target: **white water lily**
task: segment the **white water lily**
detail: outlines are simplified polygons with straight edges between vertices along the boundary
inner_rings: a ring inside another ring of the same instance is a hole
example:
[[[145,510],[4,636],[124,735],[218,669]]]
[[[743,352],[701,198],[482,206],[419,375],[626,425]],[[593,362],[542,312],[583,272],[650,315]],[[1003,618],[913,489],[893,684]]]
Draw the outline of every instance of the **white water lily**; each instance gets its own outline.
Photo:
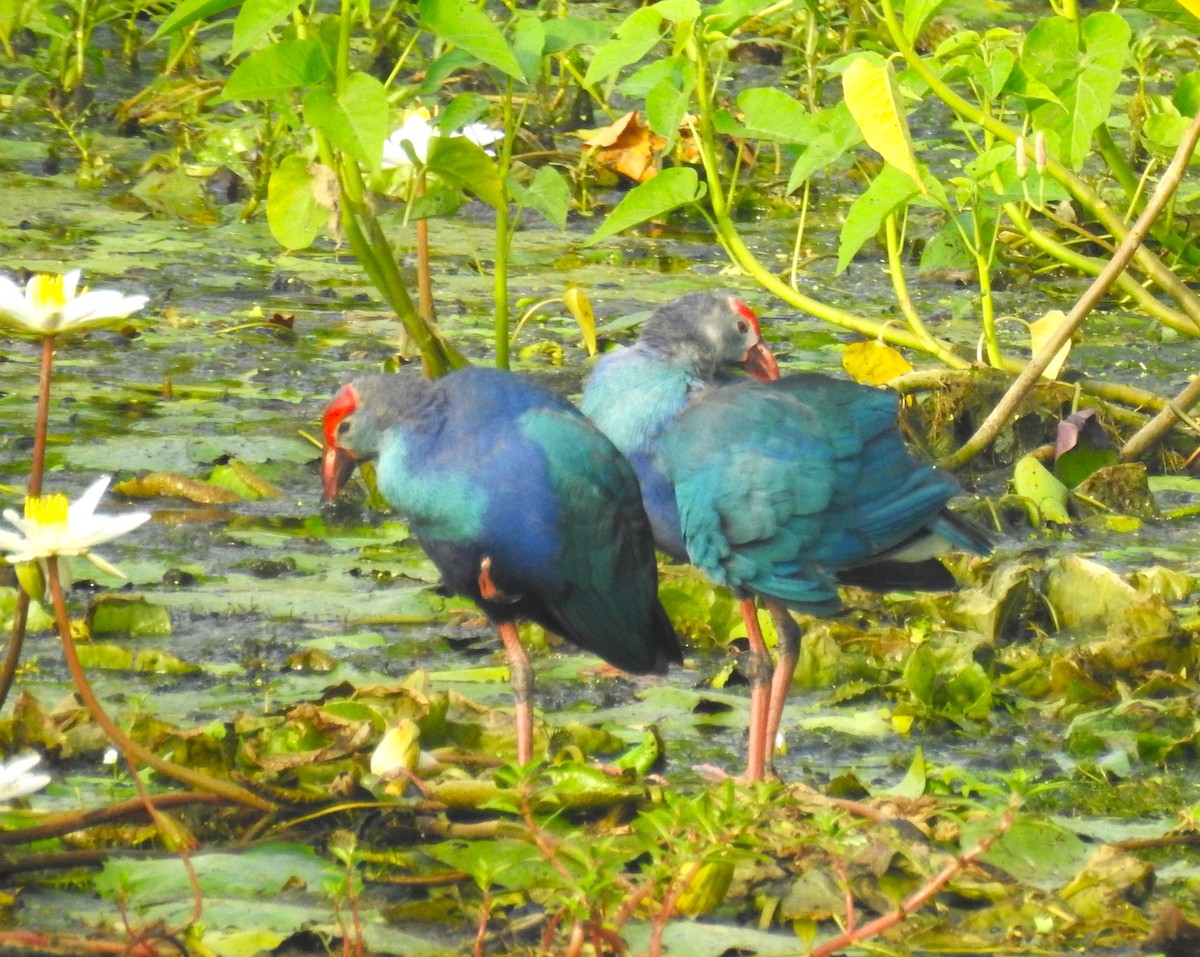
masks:
[[[41,756],[37,754],[29,754],[4,762],[0,762],[0,800],[10,800],[28,795],[44,788],[51,780],[50,774],[29,772],[40,762]]]
[[[430,122],[431,115],[427,109],[417,108],[406,112],[403,124],[385,141],[381,165],[384,170],[413,166],[412,160],[403,144],[407,142],[420,165],[427,161],[431,141],[442,134]],[[452,137],[464,137],[482,148],[486,148],[505,137],[503,131],[493,129],[478,121],[468,125],[458,132],[451,134]]]
[[[23,290],[8,277],[0,276],[0,325],[26,335],[50,336],[87,330],[126,317],[142,308],[149,299],[143,295],[127,296],[116,290],[79,290],[80,270],[73,270],[65,274],[37,274],[31,277]]]
[[[51,556],[85,556],[100,569],[120,577],[125,577],[120,571],[91,550],[93,546],[115,539],[146,522],[151,516],[146,512],[132,512],[119,515],[96,514],[96,508],[110,481],[110,477],[106,476],[93,483],[75,504],[69,504],[65,496],[57,494],[26,498],[24,518],[12,509],[5,510],[3,516],[18,532],[0,529],[0,551],[11,565],[35,561],[42,563]]]

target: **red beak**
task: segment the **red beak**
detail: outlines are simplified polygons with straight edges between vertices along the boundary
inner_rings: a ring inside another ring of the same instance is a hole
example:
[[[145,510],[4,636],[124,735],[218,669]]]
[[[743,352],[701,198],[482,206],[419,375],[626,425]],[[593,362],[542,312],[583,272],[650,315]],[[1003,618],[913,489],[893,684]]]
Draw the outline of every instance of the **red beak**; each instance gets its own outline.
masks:
[[[325,499],[331,502],[349,478],[357,465],[355,457],[345,450],[335,446],[327,446],[322,459],[322,474]]]
[[[756,344],[749,349],[743,359],[742,363],[747,372],[761,381],[768,382],[779,379],[779,369],[775,357],[761,338]]]

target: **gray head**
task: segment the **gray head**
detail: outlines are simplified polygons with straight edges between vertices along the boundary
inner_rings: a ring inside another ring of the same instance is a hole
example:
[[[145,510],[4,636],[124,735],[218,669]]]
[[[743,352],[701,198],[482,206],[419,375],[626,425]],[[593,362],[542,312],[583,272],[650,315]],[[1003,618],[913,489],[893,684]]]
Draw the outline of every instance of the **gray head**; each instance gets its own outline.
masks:
[[[332,500],[351,475],[359,461],[373,459],[378,453],[385,432],[391,426],[404,421],[419,422],[426,419],[430,405],[436,402],[439,392],[434,383],[423,379],[415,368],[397,373],[364,376],[342,387],[326,409],[323,420],[325,442],[322,463],[322,472],[326,499]]]
[[[638,343],[665,355],[673,361],[686,366],[703,379],[710,380],[739,367],[765,382],[778,378],[778,367],[772,354],[763,341],[756,314],[736,297],[714,292],[695,292],[680,297],[657,309],[645,323]]]

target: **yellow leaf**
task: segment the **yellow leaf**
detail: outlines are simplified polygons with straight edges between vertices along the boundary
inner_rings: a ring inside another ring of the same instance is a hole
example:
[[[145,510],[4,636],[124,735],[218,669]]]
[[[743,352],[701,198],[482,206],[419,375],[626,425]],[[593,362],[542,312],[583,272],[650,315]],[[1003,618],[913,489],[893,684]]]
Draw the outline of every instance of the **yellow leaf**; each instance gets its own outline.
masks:
[[[1051,310],[1040,319],[1030,324],[1031,351],[1033,355],[1038,354],[1067,317],[1062,310]],[[1058,351],[1041,375],[1053,381],[1058,377],[1071,349],[1071,343],[1069,339]]]
[[[734,873],[733,863],[724,861],[714,861],[703,864],[693,872],[687,884],[676,900],[676,911],[689,917],[700,917],[709,913],[722,903],[728,892]]]
[[[585,346],[590,356],[597,355],[597,341],[595,329],[595,318],[593,309],[588,298],[581,288],[573,284],[567,288],[563,296],[564,303],[576,321],[582,333]]]
[[[1200,18],[1200,0],[1176,0],[1186,11],[1199,18]]]
[[[864,57],[854,61],[845,71],[842,78],[845,102],[855,122],[869,145],[894,167],[909,176],[922,194],[926,193],[918,164],[913,151],[905,114],[893,83],[890,65],[886,62],[880,63]]]
[[[373,774],[382,777],[394,776],[402,769],[412,771],[417,767],[420,752],[419,747],[420,732],[416,723],[410,719],[401,719],[397,725],[388,729],[370,758],[370,769]]]
[[[870,385],[883,385],[898,376],[912,371],[912,367],[902,354],[893,348],[877,340],[869,340],[850,344],[843,353],[842,364],[845,371],[858,382]]]
[[[131,497],[143,497],[170,496],[184,498],[195,503],[208,505],[219,504],[229,504],[240,501],[240,496],[234,492],[209,483],[188,478],[173,473],[153,472],[140,477],[121,482],[112,488],[115,493]]]

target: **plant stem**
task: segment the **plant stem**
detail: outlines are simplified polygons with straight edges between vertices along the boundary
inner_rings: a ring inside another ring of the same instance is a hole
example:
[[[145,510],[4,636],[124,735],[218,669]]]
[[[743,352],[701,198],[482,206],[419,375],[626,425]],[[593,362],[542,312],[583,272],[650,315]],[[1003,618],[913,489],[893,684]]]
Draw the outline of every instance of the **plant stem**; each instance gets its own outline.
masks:
[[[1197,112],[1153,194],[1135,224],[1130,228],[1110,261],[1077,302],[1067,317],[1028,364],[970,439],[959,449],[940,464],[951,468],[964,464],[993,442],[1025,396],[1034,385],[1057,353],[1092,311],[1133,257],[1136,250],[1175,191],[1200,136],[1200,112]]]
[[[93,691],[80,662],[70,630],[68,614],[60,582],[57,557],[52,555],[46,558],[46,575],[65,659],[78,695],[96,723],[103,729],[110,739],[126,756],[150,767],[162,774],[202,791],[218,795],[229,801],[267,812],[276,810],[275,804],[237,785],[213,777],[163,758],[129,738],[105,711]]]
[[[1120,451],[1120,460],[1126,462],[1138,459],[1170,430],[1178,422],[1183,420],[1181,413],[1186,414],[1200,399],[1200,376],[1194,376],[1181,393],[1168,403],[1150,422],[1128,439]]]
[[[1023,212],[1018,203],[1006,203],[1003,207],[1005,213],[1015,228],[1037,248],[1084,274],[1095,276],[1103,270],[1106,260],[1087,256],[1060,242],[1050,234],[1034,225]],[[1126,271],[1117,278],[1117,287],[1136,302],[1139,308],[1170,328],[1182,334],[1194,337],[1200,336],[1200,323],[1190,316],[1163,303]]]
[[[43,345],[40,369],[39,398],[35,426],[33,456],[27,494],[34,497],[41,495],[47,437],[51,380],[55,341],[53,336],[45,336],[43,340]]]
[[[916,335],[927,343],[926,348],[930,351],[934,351],[940,347],[925,325],[909,293],[903,269],[901,243],[896,221],[896,214],[892,213],[886,217],[885,226],[889,271],[897,303],[910,329]]]
[[[1019,134],[1000,121],[984,112],[957,94],[929,67],[906,39],[895,11],[893,0],[881,0],[881,8],[892,42],[908,64],[927,84],[932,92],[956,113],[1007,143],[1015,146]],[[1053,156],[1047,156],[1046,170],[1099,220],[1110,233],[1123,243],[1129,232],[1120,215],[1093,190]],[[1141,269],[1178,302],[1181,308],[1190,316],[1200,321],[1200,299],[1150,250],[1136,242],[1134,258]]]
[[[422,320],[403,282],[389,242],[369,206],[362,200],[362,183],[356,166],[349,160],[339,166],[342,210],[341,221],[351,250],[361,263],[379,292],[403,323],[421,352],[428,374],[435,378],[447,371],[467,364],[467,360],[435,332],[432,326]]]
[[[974,247],[975,251],[976,268],[980,289],[981,324],[988,364],[996,369],[1003,365],[1003,357],[1000,350],[996,332],[995,312],[990,273],[990,263],[977,242]],[[976,240],[982,240],[977,233]]]
[[[40,369],[38,404],[35,423],[33,458],[27,488],[27,495],[34,497],[41,495],[48,422],[51,376],[54,352],[54,337],[44,336]],[[12,686],[20,659],[26,628],[31,597],[18,585],[10,639],[0,674],[0,709],[4,705]]]
[[[435,319],[435,311],[433,299],[429,244],[429,227],[427,218],[422,218],[416,221],[417,255],[418,315],[423,323],[431,326]],[[422,168],[417,177],[414,195],[420,197],[426,195],[426,172]]]
[[[807,296],[790,286],[765,267],[746,246],[731,218],[720,187],[720,171],[715,144],[715,133],[712,119],[714,111],[702,44],[697,43],[694,64],[697,77],[698,117],[696,123],[698,147],[709,188],[708,192],[714,232],[729,256],[742,270],[779,299],[816,317],[871,338],[879,338],[893,344],[928,352],[952,368],[967,368],[971,363],[955,353],[950,345],[937,340],[927,341],[908,330],[874,321],[822,303]]]
[[[501,201],[496,211],[495,241],[496,251],[493,276],[495,365],[506,370],[510,365],[510,351],[508,287],[508,267],[515,222],[510,221],[508,180],[515,129],[512,110],[513,86],[510,78],[506,83],[502,104],[502,117],[505,134],[498,160],[501,185]]]

